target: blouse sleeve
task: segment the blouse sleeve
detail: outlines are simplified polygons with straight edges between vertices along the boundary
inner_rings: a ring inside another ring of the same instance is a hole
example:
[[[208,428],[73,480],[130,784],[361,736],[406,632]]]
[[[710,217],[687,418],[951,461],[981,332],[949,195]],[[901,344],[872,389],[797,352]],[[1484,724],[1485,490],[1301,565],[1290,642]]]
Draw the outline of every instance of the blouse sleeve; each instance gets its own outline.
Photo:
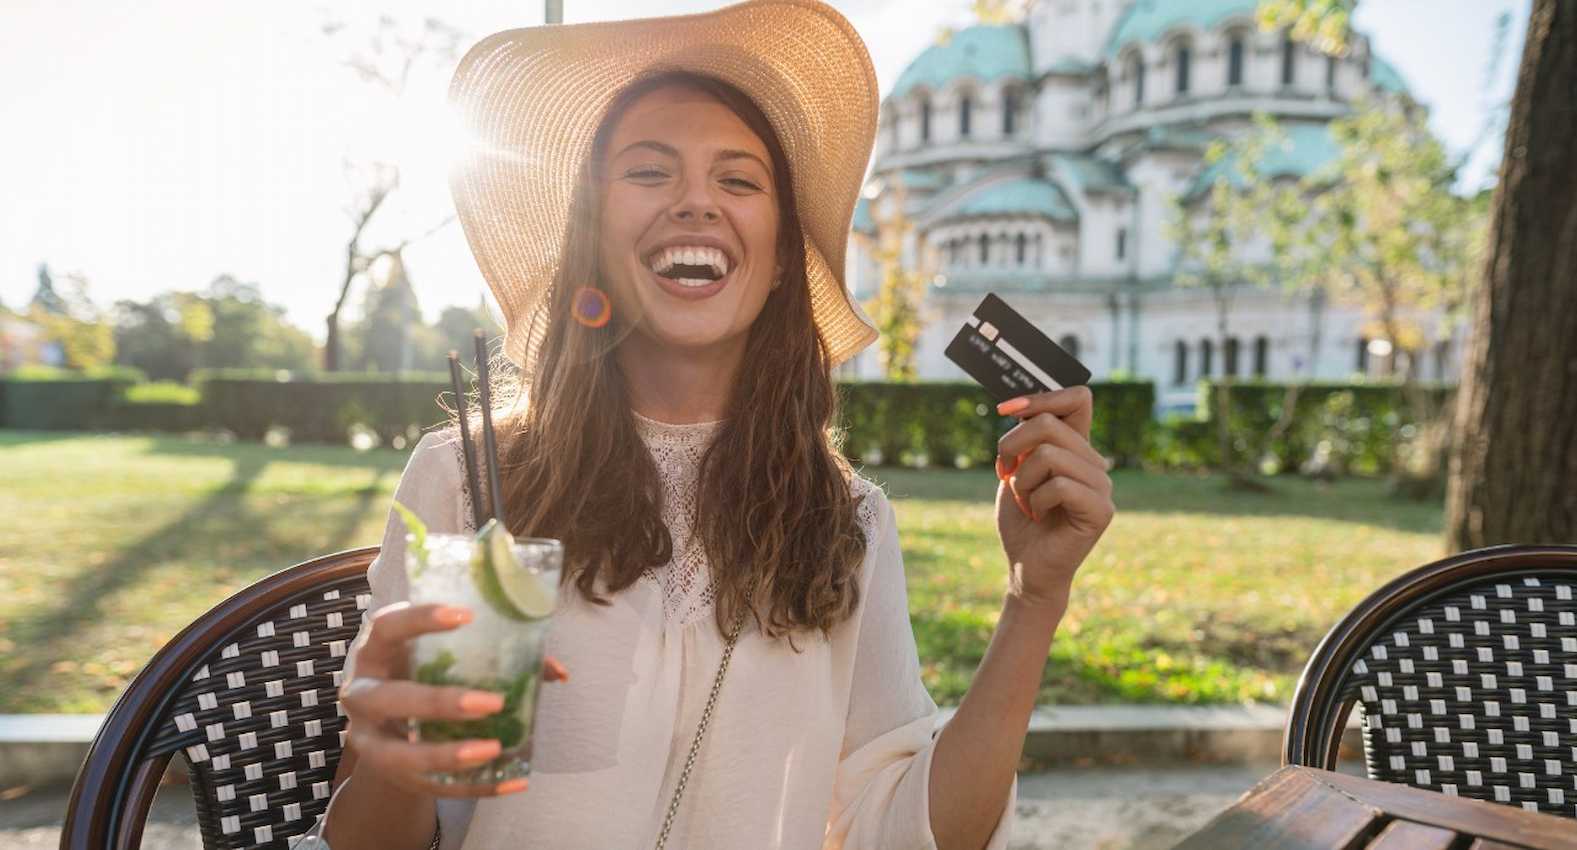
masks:
[[[458,432],[451,430],[427,433],[413,449],[392,498],[411,510],[424,522],[431,533],[458,533],[467,529],[463,476],[457,457]],[[361,629],[348,654],[344,668],[346,681],[353,675],[355,659],[366,634],[366,622],[374,612],[387,605],[408,599],[409,591],[404,565],[407,528],[397,513],[390,507],[379,553],[367,568],[371,598]],[[475,807],[475,799],[442,798],[437,801],[437,812],[441,824],[443,850],[460,847]]]
[[[908,608],[903,564],[894,508],[878,487],[867,498],[876,499],[875,550],[861,615],[848,714],[824,850],[934,850],[936,843],[930,826],[929,777],[937,729],[938,709],[922,682],[918,655]],[[1016,802],[1017,778],[986,850],[1005,850]]]

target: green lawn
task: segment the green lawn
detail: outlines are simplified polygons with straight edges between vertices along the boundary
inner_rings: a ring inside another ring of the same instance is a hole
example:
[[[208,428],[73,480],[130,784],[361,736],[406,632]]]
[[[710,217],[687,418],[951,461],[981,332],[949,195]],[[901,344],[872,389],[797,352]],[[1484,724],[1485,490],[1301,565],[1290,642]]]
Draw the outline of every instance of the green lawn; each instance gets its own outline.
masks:
[[[252,580],[311,555],[377,542],[405,454],[389,450],[229,445],[175,438],[0,433],[0,713],[103,711],[156,648],[202,611]],[[1391,501],[1378,482],[1350,481],[1330,486],[1279,480],[1272,496],[1227,493],[1215,478],[1116,473],[1118,517],[1079,574],[1071,610],[1055,642],[1041,689],[1044,703],[1286,701],[1303,660],[1329,625],[1370,589],[1402,571],[1441,555],[1439,506]],[[991,471],[926,471],[868,469],[895,497],[908,569],[911,611],[927,682],[939,703],[957,702],[986,647],[1001,600],[1004,564],[994,532],[991,499],[997,482]]]

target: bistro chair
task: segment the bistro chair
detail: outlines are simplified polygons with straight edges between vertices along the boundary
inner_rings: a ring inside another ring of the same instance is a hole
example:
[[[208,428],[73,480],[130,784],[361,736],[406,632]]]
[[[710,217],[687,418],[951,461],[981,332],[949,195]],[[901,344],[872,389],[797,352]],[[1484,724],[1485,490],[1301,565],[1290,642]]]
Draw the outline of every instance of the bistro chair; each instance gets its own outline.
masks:
[[[325,808],[344,741],[345,718],[337,701],[345,655],[371,599],[365,574],[379,547],[365,547],[317,558],[263,578],[208,611],[162,648],[136,677],[105,718],[73,786],[60,843],[62,850],[129,850],[139,847],[145,818],[173,753],[185,754],[204,849],[286,848],[289,839],[309,829]]]
[[[1399,577],[1366,598],[1323,638],[1301,676],[1293,700],[1284,742],[1284,763],[1335,770],[1341,730],[1355,704],[1361,712],[1365,765],[1370,778],[1577,818],[1577,545],[1505,545],[1470,551],[1426,565]]]

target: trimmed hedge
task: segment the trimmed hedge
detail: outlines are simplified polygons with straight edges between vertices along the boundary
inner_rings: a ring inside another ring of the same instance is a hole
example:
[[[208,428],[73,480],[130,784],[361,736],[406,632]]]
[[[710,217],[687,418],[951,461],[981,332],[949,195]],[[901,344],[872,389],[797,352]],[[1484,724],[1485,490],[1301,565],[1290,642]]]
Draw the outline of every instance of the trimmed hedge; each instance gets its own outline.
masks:
[[[965,382],[920,382],[916,383],[844,382],[839,387],[845,432],[844,453],[869,463],[944,466],[973,466],[993,463],[997,440],[1017,423],[1014,418],[997,416],[992,398],[976,384]],[[1095,382],[1091,386],[1095,401],[1092,443],[1120,465],[1132,465],[1143,456],[1150,427],[1155,395],[1151,382]]]
[[[113,411],[129,387],[146,379],[139,370],[122,367],[94,370],[79,373],[45,367],[27,367],[11,373],[0,379],[0,427],[34,430],[75,430],[112,428]]]
[[[287,428],[292,442],[344,443],[353,427],[371,428],[385,443],[443,421],[446,416],[435,403],[440,393],[449,392],[448,376],[440,373],[399,373],[389,376],[348,373],[314,375],[308,380],[293,380],[289,372],[205,372],[197,377],[210,425],[229,430],[241,439],[260,440],[271,428]]]
[[[1319,450],[1337,470],[1373,475],[1390,473],[1396,441],[1410,437],[1415,423],[1399,382],[1336,383],[1313,382],[1299,386],[1292,423],[1280,439],[1263,450],[1278,472],[1295,472]],[[1259,381],[1234,381],[1229,394],[1229,428],[1233,450],[1240,459],[1256,463],[1267,458],[1246,457],[1261,445],[1282,414],[1288,384]],[[1218,453],[1215,422],[1217,382],[1201,383],[1199,408],[1204,422],[1185,426],[1170,441],[1175,457],[1200,453],[1205,465],[1215,465]],[[1456,387],[1434,383],[1419,385],[1432,408],[1440,410],[1451,403]]]
[[[389,375],[354,373],[297,375],[269,370],[226,370],[195,373],[195,389],[172,385],[140,385],[128,392],[131,383],[54,378],[46,382],[0,381],[0,412],[16,408],[20,415],[0,417],[0,427],[180,432],[210,428],[228,429],[241,439],[260,440],[274,428],[288,429],[291,442],[345,443],[353,427],[370,428],[385,444],[445,420],[435,400],[449,390],[448,375],[430,372]],[[947,466],[990,465],[997,441],[1017,420],[996,415],[992,399],[976,384],[965,382],[839,382],[847,454],[869,463]],[[1092,384],[1096,404],[1091,441],[1120,465],[1133,465],[1145,457],[1153,426],[1154,387],[1148,382],[1105,382]]]

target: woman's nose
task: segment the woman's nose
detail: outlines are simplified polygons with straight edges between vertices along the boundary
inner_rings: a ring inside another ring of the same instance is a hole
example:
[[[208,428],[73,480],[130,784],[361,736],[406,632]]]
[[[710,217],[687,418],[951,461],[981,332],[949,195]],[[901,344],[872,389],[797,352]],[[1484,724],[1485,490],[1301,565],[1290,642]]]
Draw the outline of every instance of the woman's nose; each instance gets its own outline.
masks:
[[[694,181],[685,185],[681,195],[670,209],[670,214],[678,221],[688,223],[701,222],[714,222],[720,220],[720,212],[715,202],[710,195],[705,181]]]

